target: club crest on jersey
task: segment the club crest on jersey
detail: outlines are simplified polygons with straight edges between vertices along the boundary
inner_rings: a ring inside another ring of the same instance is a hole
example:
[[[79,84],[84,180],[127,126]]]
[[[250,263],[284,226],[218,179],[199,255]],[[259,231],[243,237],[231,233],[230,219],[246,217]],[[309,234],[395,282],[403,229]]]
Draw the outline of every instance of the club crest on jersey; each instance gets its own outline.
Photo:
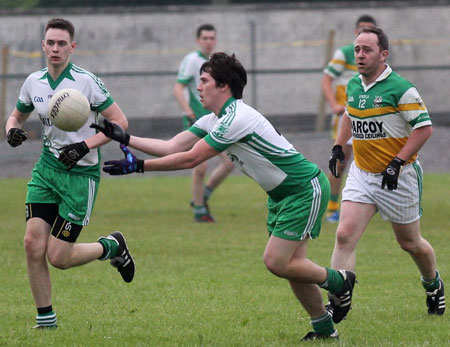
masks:
[[[417,97],[416,100],[417,104],[421,107],[425,106],[424,105],[424,103],[423,100],[420,98],[422,97]]]
[[[376,108],[380,108],[382,104],[382,97],[380,96],[375,96],[373,103],[373,107]]]

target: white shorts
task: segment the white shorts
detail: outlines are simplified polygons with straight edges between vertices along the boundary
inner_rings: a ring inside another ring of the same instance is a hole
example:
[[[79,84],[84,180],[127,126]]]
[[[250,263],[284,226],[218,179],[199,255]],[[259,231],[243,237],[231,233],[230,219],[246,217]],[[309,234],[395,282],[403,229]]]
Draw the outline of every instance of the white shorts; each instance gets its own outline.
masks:
[[[403,167],[402,168],[398,181],[397,189],[390,191],[387,188],[381,189],[382,174],[375,174],[359,169],[353,160],[349,171],[345,186],[342,192],[342,201],[350,201],[371,204],[375,205],[382,219],[401,224],[409,224],[419,219],[422,214],[421,204],[423,172],[419,162],[416,161]]]

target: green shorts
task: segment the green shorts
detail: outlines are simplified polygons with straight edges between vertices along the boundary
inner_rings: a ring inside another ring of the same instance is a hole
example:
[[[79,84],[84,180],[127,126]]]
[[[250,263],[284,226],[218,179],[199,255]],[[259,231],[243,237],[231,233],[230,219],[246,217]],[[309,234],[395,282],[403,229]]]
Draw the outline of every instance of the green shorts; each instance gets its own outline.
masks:
[[[97,193],[99,182],[90,177],[78,175],[67,172],[60,171],[44,165],[38,161],[35,166],[32,172],[32,177],[27,186],[28,189],[26,199],[26,203],[52,203],[58,205],[58,212],[61,217],[75,224],[84,226],[88,224],[94,205]]]
[[[322,217],[326,210],[330,194],[330,185],[328,179],[324,173],[321,172],[311,180],[309,185],[305,185],[304,189],[300,192],[296,194],[290,195],[279,201],[275,201],[269,197],[267,202],[268,206],[268,211],[267,224],[269,235],[273,235],[283,239],[292,240],[303,240],[309,237],[313,239],[317,238],[320,233]]]

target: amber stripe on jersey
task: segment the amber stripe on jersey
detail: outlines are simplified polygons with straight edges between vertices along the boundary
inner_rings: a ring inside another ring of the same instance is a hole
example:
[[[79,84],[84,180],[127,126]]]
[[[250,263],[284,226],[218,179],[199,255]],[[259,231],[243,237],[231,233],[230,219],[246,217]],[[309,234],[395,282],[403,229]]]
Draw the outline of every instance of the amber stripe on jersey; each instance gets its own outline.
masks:
[[[345,69],[355,71],[357,71],[357,66],[352,64],[346,64],[346,62],[342,60],[332,59],[330,62],[330,63],[335,64],[344,65]]]
[[[378,173],[382,172],[393,158],[392,152],[392,148],[402,148],[406,142],[408,138],[392,138],[376,139],[368,141],[366,140],[360,140],[354,139],[353,144],[354,152],[359,153],[355,157],[355,161],[358,167],[366,171],[374,173]],[[417,153],[407,162],[410,163],[417,159]]]

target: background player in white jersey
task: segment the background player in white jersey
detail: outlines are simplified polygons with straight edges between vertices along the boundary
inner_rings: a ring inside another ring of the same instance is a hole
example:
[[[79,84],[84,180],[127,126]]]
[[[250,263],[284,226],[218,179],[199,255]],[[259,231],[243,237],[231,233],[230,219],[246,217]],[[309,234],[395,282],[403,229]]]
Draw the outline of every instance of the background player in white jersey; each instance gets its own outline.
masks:
[[[348,271],[337,271],[322,267],[307,259],[307,240],[319,237],[321,222],[329,197],[329,181],[315,164],[308,161],[258,112],[243,102],[241,98],[247,79],[246,71],[235,57],[222,53],[214,53],[202,67],[198,90],[204,107],[214,112],[201,118],[190,128],[167,141],[131,136],[118,126],[105,121],[105,128],[94,125],[108,136],[122,143],[121,147],[127,159],[105,162],[104,171],[116,175],[147,171],[172,170],[191,168],[225,151],[240,170],[256,181],[268,194],[268,212],[267,224],[270,237],[264,255],[264,261],[268,269],[277,276],[288,280],[295,295],[309,314],[314,331],[307,334],[304,340],[338,338],[332,321],[340,318],[330,314],[324,308],[319,286],[342,298],[343,306],[336,309],[336,313],[341,315],[350,309],[350,301],[356,274]],[[138,160],[124,144],[163,158],[148,160]]]
[[[127,120],[100,80],[89,72],[70,63],[70,57],[76,46],[74,39],[74,28],[71,22],[57,18],[49,21],[46,26],[42,48],[47,60],[47,68],[30,74],[22,86],[17,104],[6,123],[7,142],[13,147],[18,146],[28,138],[22,127],[33,110],[37,111],[43,126],[43,147],[42,154],[33,171],[26,198],[26,215],[27,223],[24,244],[26,253],[28,274],[32,293],[37,307],[36,328],[56,328],[57,319],[52,306],[51,283],[47,260],[56,268],[64,269],[85,264],[96,259],[111,259],[111,264],[116,266],[126,282],[131,282],[134,275],[134,262],[130,255],[123,235],[119,232],[114,232],[107,237],[100,238],[98,242],[75,244],[83,226],[87,225],[93,208],[100,177],[99,150],[93,150],[110,140],[103,135],[89,128],[89,124],[96,121],[99,112],[106,118],[124,127],[128,125]],[[47,112],[48,101],[54,93],[63,88],[74,88],[83,92],[90,102],[92,111],[88,123],[76,132],[65,132],[53,126]]]
[[[354,55],[354,46],[352,42],[351,44],[338,48],[334,53],[332,58],[325,68],[321,85],[323,93],[333,113],[331,128],[332,139],[335,140],[340,123],[345,110],[345,90],[347,83],[357,72]],[[336,177],[329,175],[331,190],[330,200],[328,204],[326,219],[329,222],[338,222],[339,218],[339,197],[342,180],[342,176]],[[368,15],[363,15],[358,18],[355,27],[354,34],[357,35],[361,29],[365,27],[376,26],[376,22],[374,18]],[[351,138],[347,143],[342,146],[345,156],[350,158],[352,151]],[[339,163],[339,172],[345,172],[345,165]],[[335,88],[335,93],[333,90],[333,83]]]
[[[342,146],[353,135],[354,159],[343,192],[341,212],[332,259],[332,268],[354,270],[356,261],[356,246],[368,223],[378,210],[383,219],[390,220],[397,241],[402,249],[409,253],[421,273],[423,286],[426,290],[428,313],[442,315],[445,309],[444,284],[437,269],[435,253],[431,245],[421,236],[420,229],[422,178],[422,170],[417,159],[417,153],[432,134],[432,126],[428,112],[417,90],[411,83],[392,71],[386,62],[389,53],[388,38],[381,29],[374,27],[362,29],[355,42],[355,57],[360,75],[352,78],[347,85],[347,107],[342,126],[332,151],[329,164],[331,171],[336,177],[339,173],[336,166],[338,160],[344,161]],[[331,296],[330,301],[332,306],[334,301]]]
[[[185,56],[180,65],[177,80],[173,90],[175,98],[184,112],[183,121],[183,130],[185,130],[197,120],[210,112],[203,107],[199,99],[197,88],[200,76],[200,68],[214,50],[216,43],[216,29],[210,24],[203,24],[197,28],[196,36],[196,40],[199,50],[194,51]],[[204,182],[207,170],[207,162],[203,162],[192,170],[192,199],[191,204],[194,209],[194,220],[198,222],[215,222],[210,213],[207,202],[213,192],[235,167],[225,154],[220,154],[221,163],[212,171],[205,186]]]

